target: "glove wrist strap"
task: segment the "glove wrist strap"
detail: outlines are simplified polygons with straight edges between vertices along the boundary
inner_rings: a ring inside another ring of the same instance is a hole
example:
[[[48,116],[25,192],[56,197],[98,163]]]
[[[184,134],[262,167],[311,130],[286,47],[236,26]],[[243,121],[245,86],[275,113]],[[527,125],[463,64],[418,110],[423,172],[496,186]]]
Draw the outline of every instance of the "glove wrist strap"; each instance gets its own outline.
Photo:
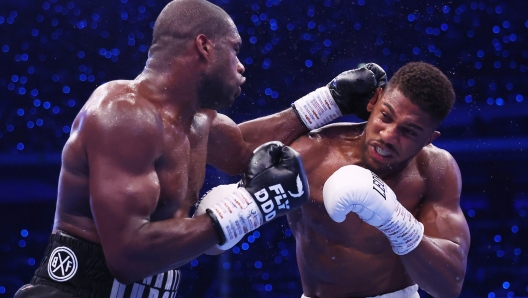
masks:
[[[292,105],[293,108],[301,120],[308,129],[311,130],[318,128],[325,125],[343,114],[332,97],[329,88],[325,86],[317,89],[314,91],[295,101]]]
[[[404,255],[412,251],[418,246],[422,239],[424,232],[423,224],[416,219],[412,214],[399,203],[397,202],[395,210],[390,220],[377,228],[386,235],[390,241],[394,252],[399,255]]]
[[[263,224],[263,217],[257,205],[249,193],[243,188],[238,188],[234,193],[223,199],[215,205],[207,210],[207,212],[215,222],[215,225],[224,235],[217,246],[219,249],[226,250],[232,247],[242,239],[245,234],[257,228]]]

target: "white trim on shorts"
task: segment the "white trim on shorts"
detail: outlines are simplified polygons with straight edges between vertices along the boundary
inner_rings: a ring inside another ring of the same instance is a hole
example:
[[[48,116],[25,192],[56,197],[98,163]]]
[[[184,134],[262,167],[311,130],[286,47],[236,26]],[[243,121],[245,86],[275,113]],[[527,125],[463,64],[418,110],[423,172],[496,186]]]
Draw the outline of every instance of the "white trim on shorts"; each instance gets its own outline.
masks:
[[[419,287],[416,284],[405,288],[404,289],[389,293],[371,297],[365,297],[368,298],[420,298],[418,291]],[[303,298],[311,298],[309,297],[304,295],[304,294],[300,297]]]

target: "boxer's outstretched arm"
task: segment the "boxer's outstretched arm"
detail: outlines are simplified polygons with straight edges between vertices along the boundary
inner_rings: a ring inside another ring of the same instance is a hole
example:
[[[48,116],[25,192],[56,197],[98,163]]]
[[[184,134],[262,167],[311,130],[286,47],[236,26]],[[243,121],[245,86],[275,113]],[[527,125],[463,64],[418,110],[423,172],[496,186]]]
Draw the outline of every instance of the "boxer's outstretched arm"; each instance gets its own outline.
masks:
[[[86,116],[83,122],[86,152],[90,170],[89,177],[90,204],[96,227],[108,266],[112,274],[122,283],[127,284],[155,274],[179,267],[198,255],[219,241],[211,222],[210,217],[206,215],[190,219],[182,216],[162,221],[151,221],[151,216],[159,203],[160,183],[156,170],[163,149],[163,125],[159,117],[147,110],[138,108],[131,109],[125,101],[113,103],[117,107],[111,111],[103,111],[96,115]],[[180,180],[187,177],[174,177],[174,181]],[[174,199],[183,203],[183,199]]]
[[[302,134],[306,133],[310,129],[316,129],[328,123],[339,116],[349,114],[354,114],[366,120],[369,114],[366,109],[367,104],[373,96],[379,96],[386,83],[386,75],[384,70],[375,63],[368,63],[363,67],[341,73],[325,86],[318,89],[295,101],[292,105],[296,110],[290,108],[275,114],[242,123],[237,126],[233,121],[224,115],[218,114],[214,120],[210,131],[207,162],[219,169],[232,175],[241,173],[245,170],[253,149],[266,142],[276,140],[288,145]]]
[[[217,113],[213,120],[209,134],[207,159],[207,163],[229,174],[233,175],[243,173],[246,169],[253,150],[262,144],[269,141],[279,141],[287,145],[294,141],[299,136],[308,132],[307,128],[301,123],[291,107],[281,112],[242,123],[238,125],[231,119],[223,114]]]
[[[427,175],[428,189],[422,208],[417,219],[424,224],[424,235],[418,247],[409,253],[400,257],[407,271],[415,282],[424,290],[435,297],[458,297],[462,287],[466,271],[466,266],[470,241],[470,235],[468,226],[460,206],[461,182],[461,177],[459,168],[452,156],[444,151],[444,155],[430,166],[435,167],[430,175]]]

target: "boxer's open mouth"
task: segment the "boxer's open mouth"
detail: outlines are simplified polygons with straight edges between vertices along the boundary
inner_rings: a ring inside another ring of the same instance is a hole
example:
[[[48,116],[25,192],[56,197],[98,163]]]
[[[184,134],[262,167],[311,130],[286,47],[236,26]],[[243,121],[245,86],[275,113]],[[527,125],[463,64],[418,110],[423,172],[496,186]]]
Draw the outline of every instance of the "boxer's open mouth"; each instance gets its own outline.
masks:
[[[376,152],[382,156],[387,157],[391,155],[391,154],[388,150],[384,149],[381,148],[376,146],[375,148]]]

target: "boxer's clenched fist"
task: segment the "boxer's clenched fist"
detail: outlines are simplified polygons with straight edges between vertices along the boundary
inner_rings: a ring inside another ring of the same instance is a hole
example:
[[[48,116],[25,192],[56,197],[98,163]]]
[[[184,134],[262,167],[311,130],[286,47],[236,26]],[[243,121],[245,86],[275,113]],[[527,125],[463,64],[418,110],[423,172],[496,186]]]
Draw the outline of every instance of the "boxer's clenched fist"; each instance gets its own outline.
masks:
[[[209,190],[198,202],[193,217],[205,214],[207,209],[212,207],[226,197],[234,193],[238,189],[238,184],[230,184],[226,185],[220,185]],[[220,249],[215,245],[204,252],[205,254],[210,255],[217,255],[223,253],[225,250]]]
[[[399,255],[407,254],[419,245],[424,232],[423,225],[406,209],[399,203],[394,192],[375,174],[369,170],[350,164],[339,169],[331,175],[325,183],[323,189],[323,196],[325,208],[332,219],[337,222],[343,222],[349,212],[354,212],[365,222],[377,228],[389,238],[394,252]]]
[[[300,206],[309,199],[309,187],[300,156],[296,151],[278,142],[268,142],[255,149],[250,161],[246,172],[237,189],[231,194],[221,200],[213,206],[206,208],[206,212],[212,219],[220,239],[218,248],[226,250],[235,245],[244,235],[257,228],[263,224]]]
[[[378,65],[374,63],[367,63],[365,66],[355,69],[343,72],[337,76],[324,87],[319,88],[296,101],[292,105],[298,116],[308,129],[312,130],[320,127],[340,116],[350,114],[354,114],[358,117],[364,120],[368,119],[369,113],[366,109],[368,103],[374,95],[378,88],[384,88],[387,80],[385,71]]]

